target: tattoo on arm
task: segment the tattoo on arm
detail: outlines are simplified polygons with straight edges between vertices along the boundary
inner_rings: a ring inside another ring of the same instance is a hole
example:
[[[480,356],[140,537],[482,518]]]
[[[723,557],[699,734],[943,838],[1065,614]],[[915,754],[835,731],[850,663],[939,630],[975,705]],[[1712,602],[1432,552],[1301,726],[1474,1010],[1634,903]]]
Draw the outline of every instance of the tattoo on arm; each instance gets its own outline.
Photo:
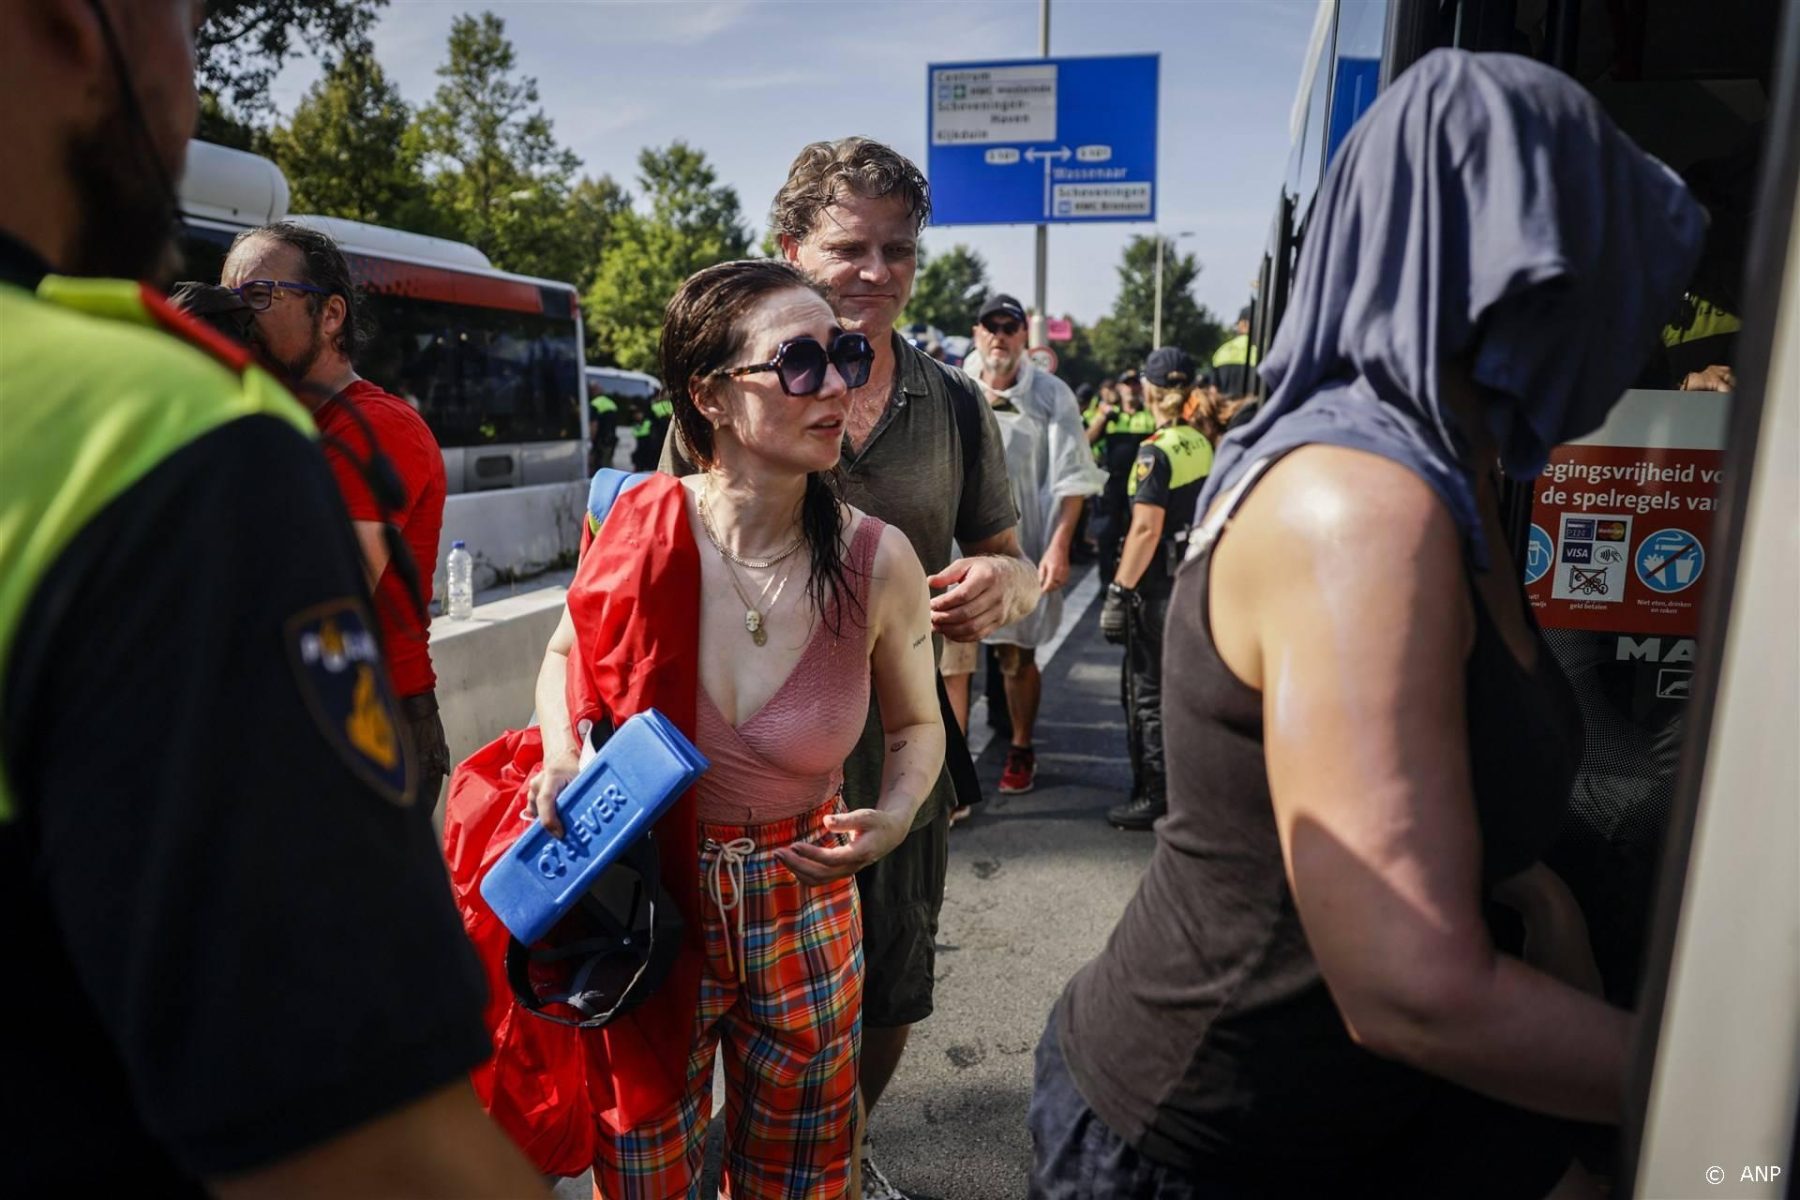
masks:
[[[908,745],[908,740],[898,740],[889,746],[888,753],[896,753]]]
[[[911,643],[911,648],[917,648],[926,642],[930,635],[928,630],[926,633],[922,634]]]

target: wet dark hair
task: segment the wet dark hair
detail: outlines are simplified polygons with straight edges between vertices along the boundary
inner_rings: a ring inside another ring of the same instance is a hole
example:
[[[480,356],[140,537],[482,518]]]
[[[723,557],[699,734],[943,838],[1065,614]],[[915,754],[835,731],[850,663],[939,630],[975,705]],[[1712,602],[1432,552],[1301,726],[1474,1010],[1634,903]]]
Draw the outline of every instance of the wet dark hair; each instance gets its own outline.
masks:
[[[712,372],[731,365],[744,346],[743,321],[767,297],[797,288],[824,297],[824,290],[791,264],[773,258],[726,262],[699,271],[683,282],[665,309],[660,344],[661,375],[673,405],[673,419],[695,463],[706,469],[714,463],[714,429],[695,403],[695,391],[725,382],[709,378]],[[855,591],[848,586],[842,543],[843,525],[840,470],[808,473],[801,511],[802,530],[811,558],[807,592],[820,618],[830,622],[834,633],[842,633],[831,602],[834,595],[843,603],[856,604]]]
[[[353,362],[368,340],[370,329],[346,257],[333,239],[325,233],[292,221],[280,221],[240,232],[232,241],[231,251],[250,239],[263,238],[278,241],[296,249],[302,256],[304,278],[297,281],[311,284],[343,299],[346,309],[344,322],[334,340],[337,350]],[[310,311],[317,315],[327,297],[308,292],[306,296]]]

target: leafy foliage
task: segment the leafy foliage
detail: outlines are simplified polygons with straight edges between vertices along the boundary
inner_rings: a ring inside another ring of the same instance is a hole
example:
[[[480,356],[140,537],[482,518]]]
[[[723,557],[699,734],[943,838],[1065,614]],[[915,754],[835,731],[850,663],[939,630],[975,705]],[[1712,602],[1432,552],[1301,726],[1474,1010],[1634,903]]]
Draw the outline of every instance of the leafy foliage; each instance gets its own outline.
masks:
[[[453,21],[446,62],[437,72],[442,80],[433,100],[417,116],[433,202],[466,239],[512,271],[547,276],[571,274],[568,247],[561,237],[571,178],[581,163],[578,157],[555,142],[551,122],[540,106],[536,79],[516,73],[516,53],[498,16],[485,12],[478,17],[460,16]]]
[[[1111,314],[1098,320],[1091,331],[1094,355],[1112,373],[1141,364],[1151,349],[1155,292],[1154,280],[1157,238],[1139,234],[1127,245],[1118,268],[1120,287]],[[1229,334],[1215,316],[1194,299],[1191,289],[1202,268],[1193,255],[1178,253],[1172,240],[1163,238],[1163,343],[1181,347],[1203,364]]]
[[[292,210],[397,226],[424,233],[455,234],[426,201],[421,142],[412,124],[412,113],[367,47],[353,50],[331,66],[297,106],[288,125],[277,127],[270,136],[272,155],[289,181]]]
[[[991,289],[985,260],[965,244],[958,244],[936,257],[927,257],[922,250],[920,268],[915,278],[912,296],[901,319],[902,325],[923,322],[949,335],[969,336],[984,298]]]
[[[559,233],[568,266],[551,276],[572,282],[584,293],[593,285],[610,245],[616,220],[631,209],[631,196],[607,174],[596,179],[584,176],[570,190]]]
[[[587,324],[600,355],[630,369],[655,371],[663,309],[681,282],[693,272],[718,262],[747,257],[752,237],[743,222],[736,189],[721,184],[703,153],[678,140],[665,149],[647,148],[640,153],[638,181],[648,210],[626,209],[613,216],[611,239],[585,303]]]
[[[199,136],[206,140],[260,152],[257,135],[274,111],[268,88],[283,65],[308,45],[329,61],[367,46],[367,35],[377,12],[388,0],[210,0],[196,39],[196,68],[203,99]]]

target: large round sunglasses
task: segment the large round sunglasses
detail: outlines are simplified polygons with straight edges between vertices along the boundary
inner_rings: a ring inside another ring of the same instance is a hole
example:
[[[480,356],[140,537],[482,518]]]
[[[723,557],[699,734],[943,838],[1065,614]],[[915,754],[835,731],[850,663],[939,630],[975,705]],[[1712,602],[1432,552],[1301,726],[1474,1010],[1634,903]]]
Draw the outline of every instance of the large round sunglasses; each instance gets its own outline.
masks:
[[[837,335],[828,351],[816,338],[805,336],[782,342],[769,362],[715,370],[713,377],[735,377],[769,371],[776,371],[781,387],[788,396],[814,396],[824,385],[828,366],[836,366],[848,389],[855,389],[867,383],[874,356],[873,346],[864,334],[847,332]]]

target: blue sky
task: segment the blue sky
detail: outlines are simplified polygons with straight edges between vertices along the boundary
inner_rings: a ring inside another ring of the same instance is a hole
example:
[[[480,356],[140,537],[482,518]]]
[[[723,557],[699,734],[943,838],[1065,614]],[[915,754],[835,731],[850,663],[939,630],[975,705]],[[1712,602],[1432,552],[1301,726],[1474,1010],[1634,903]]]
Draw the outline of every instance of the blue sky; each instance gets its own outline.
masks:
[[[1037,0],[947,3],[937,0],[673,0],[606,2],[392,0],[373,32],[378,56],[409,102],[422,105],[434,93],[450,24],[458,13],[492,10],[504,20],[523,72],[535,76],[558,139],[581,156],[589,173],[610,173],[634,192],[637,151],[680,138],[701,149],[738,194],[759,238],[769,202],[797,150],[808,141],[860,133],[885,141],[925,165],[925,67],[931,63],[1035,56],[1038,36]],[[1218,314],[1232,314],[1246,300],[1265,242],[1288,152],[1288,119],[1316,6],[1315,0],[1052,0],[1052,56],[1161,53],[1158,226],[1166,232],[1193,231],[1178,244],[1204,264],[1194,295]],[[1090,321],[1110,310],[1121,248],[1144,224],[1050,227],[1048,309]],[[965,242],[984,256],[995,284],[1031,303],[1035,242],[1031,226],[957,226],[926,229],[928,252]],[[316,60],[302,55],[279,76],[273,98],[286,113],[320,74]]]

